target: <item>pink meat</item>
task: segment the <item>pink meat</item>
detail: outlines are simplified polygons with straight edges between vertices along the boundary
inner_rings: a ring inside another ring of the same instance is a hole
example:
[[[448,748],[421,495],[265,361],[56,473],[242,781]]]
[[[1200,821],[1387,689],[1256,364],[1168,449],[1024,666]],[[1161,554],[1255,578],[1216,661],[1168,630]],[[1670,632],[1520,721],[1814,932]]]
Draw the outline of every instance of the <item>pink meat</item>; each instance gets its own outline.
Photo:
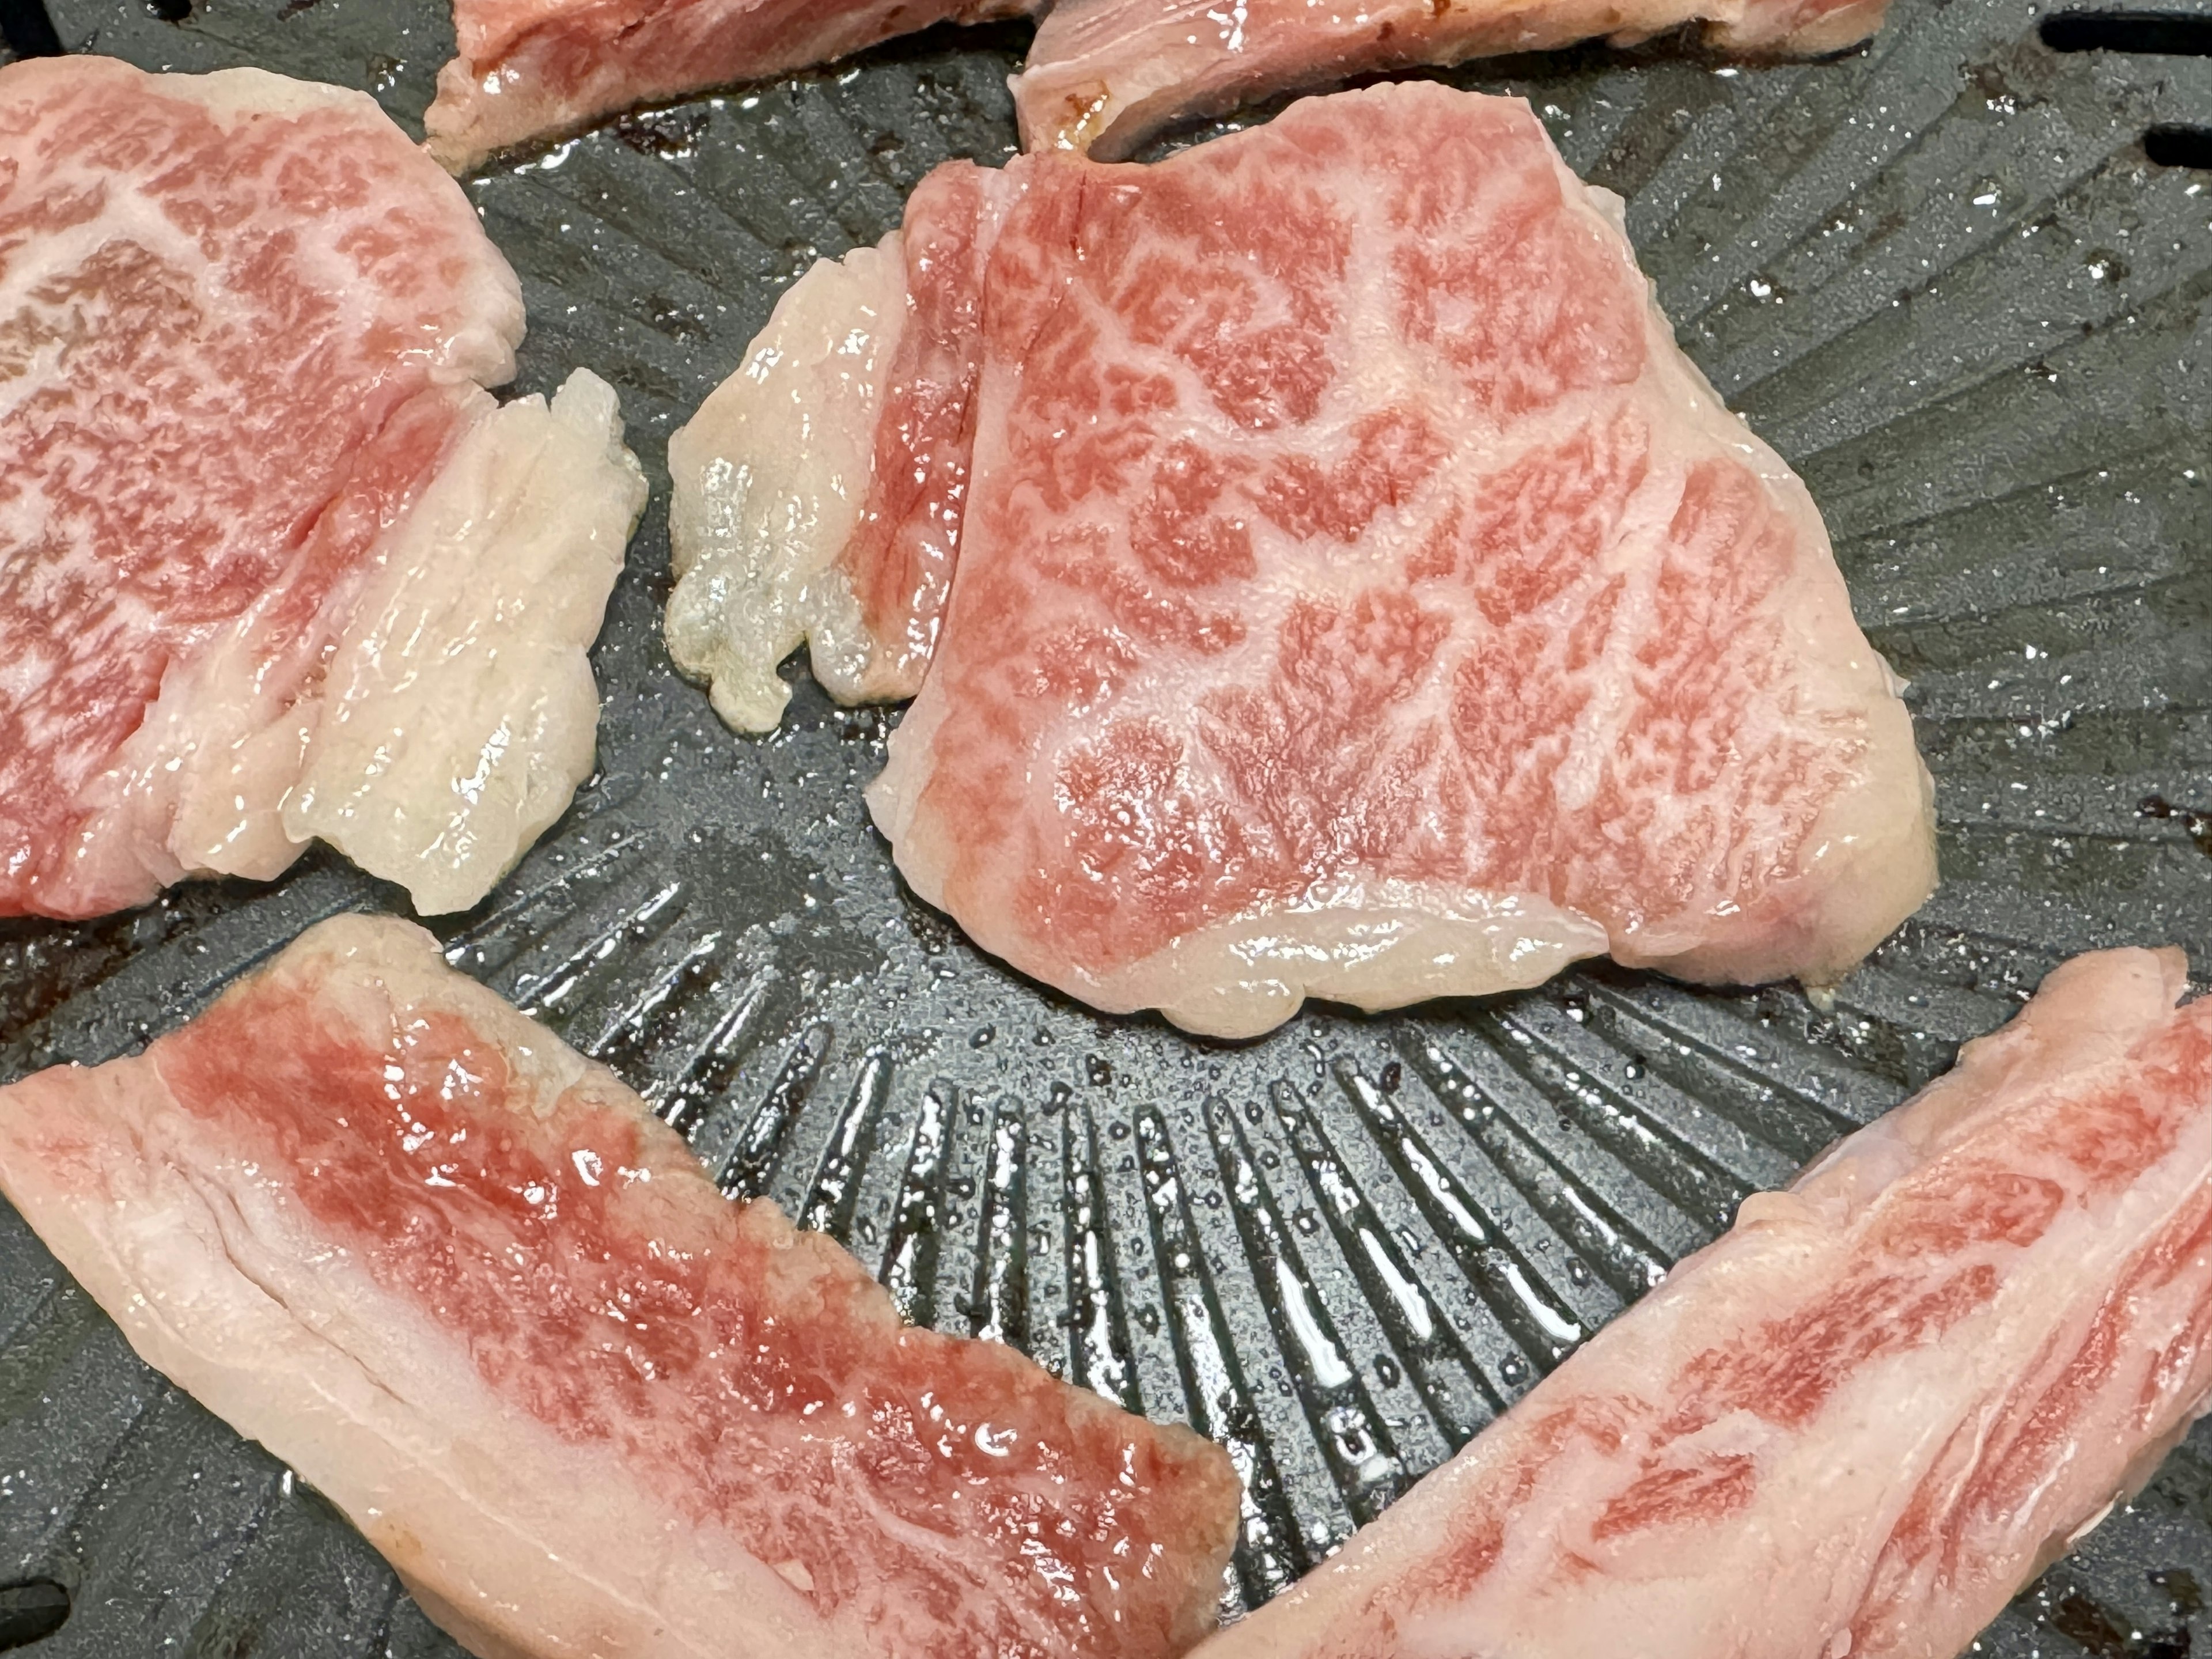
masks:
[[[1002,1347],[902,1328],[886,1293],[826,1237],[795,1231],[773,1205],[726,1202],[677,1137],[617,1080],[444,964],[430,936],[390,919],[344,918],[319,926],[197,1021],[124,1061],[46,1072],[0,1092],[0,1188],[150,1361],[314,1482],[391,1558],[429,1612],[483,1655],[714,1655],[719,1659],[1164,1659],[1208,1629],[1236,1523],[1238,1483],[1224,1454],[1182,1428],[1155,1428]]]
[[[212,757],[125,753],[165,685],[185,678],[196,654],[235,624],[257,631],[258,697],[276,720],[319,677],[350,582],[488,401],[477,386],[508,376],[523,321],[518,289],[465,199],[364,96],[242,70],[212,77],[152,76],[112,60],[70,57],[0,68],[0,913],[87,916],[143,902],[191,868],[270,875],[297,851],[276,826],[276,798],[244,803],[257,829],[228,850],[170,844],[182,765],[214,765]]]
[[[919,691],[934,650],[955,568],[974,438],[973,406],[982,337],[983,283],[1005,195],[1003,173],[956,162],[933,170],[910,196],[900,238],[907,276],[907,314],[876,425],[866,503],[857,531],[843,545],[836,562],[854,591],[870,646],[869,678],[854,700],[886,701],[910,698]]]
[[[1554,48],[1598,37],[1628,46],[1686,24],[1702,24],[1707,40],[1727,51],[1807,57],[1841,50],[1873,34],[1881,24],[1887,0],[1371,0],[1361,4],[1279,0],[1057,0],[1041,23],[1024,70],[1013,82],[1023,139],[1029,149],[1076,149],[1105,160],[1127,156],[1150,135],[1180,119],[1218,113],[1273,94],[1407,65],[1449,65],[1473,58]]]
[[[709,683],[715,709],[737,730],[772,731],[790,698],[777,665],[805,642],[816,680],[842,702],[902,699],[917,693],[934,648],[952,579],[964,506],[981,341],[984,270],[1008,197],[1006,173],[961,162],[933,170],[909,196],[903,228],[840,260],[821,259],[783,295],[741,364],[669,441],[672,587],[664,627],[672,659],[682,672]]]
[[[851,54],[888,38],[947,21],[970,22],[1023,13],[1029,0],[454,0],[458,56],[441,70],[436,98],[425,116],[428,148],[454,173],[470,171],[498,149],[576,131],[610,113],[720,85],[767,78]]]
[[[1595,951],[1701,980],[1835,979],[1912,910],[1934,880],[1929,789],[1892,679],[1855,624],[1818,515],[1796,478],[1732,417],[1675,347],[1604,198],[1568,173],[1525,104],[1411,83],[1301,103],[1273,123],[1140,169],[1034,154],[1006,168],[1005,218],[991,251],[959,570],[932,668],[869,799],[913,886],[1013,965],[1110,1012],[1155,1006],[1194,1029],[1240,1036],[1267,1028],[1313,994],[1378,1006],[1532,983]]]
[[[2021,1585],[2136,1487],[2205,1404],[2212,1364],[2212,1000],[2173,1008],[2187,971],[2180,952],[2135,950],[2083,957],[2060,967],[2008,1027],[1965,1048],[1953,1073],[1827,1154],[1786,1192],[1753,1197],[1724,1238],[1676,1267],[1668,1280],[1304,1582],[1200,1650],[1203,1659],[1393,1659],[1451,1654],[1534,1659],[1618,1653],[1656,1659],[1937,1659],[1960,1652]]]

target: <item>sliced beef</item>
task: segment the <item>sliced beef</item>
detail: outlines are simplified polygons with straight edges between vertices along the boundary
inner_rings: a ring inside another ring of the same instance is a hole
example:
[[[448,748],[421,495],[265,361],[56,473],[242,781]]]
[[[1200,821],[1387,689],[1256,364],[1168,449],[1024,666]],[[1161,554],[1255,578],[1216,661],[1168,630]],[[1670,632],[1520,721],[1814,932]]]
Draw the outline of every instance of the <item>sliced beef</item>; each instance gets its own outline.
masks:
[[[581,373],[549,411],[541,399],[498,411],[483,387],[509,377],[524,321],[518,284],[462,193],[362,94],[244,70],[204,76],[152,76],[106,58],[27,60],[0,70],[0,914],[94,915],[139,903],[188,874],[276,875],[318,832],[349,844],[374,872],[410,885],[426,910],[474,904],[561,808],[590,769],[597,698],[581,664],[645,492],[607,387]],[[381,636],[367,609],[421,600],[431,584],[446,594],[411,647],[432,680],[387,661],[389,692],[405,677],[427,720],[409,716],[409,760],[392,772],[346,738],[398,715],[362,658]],[[363,834],[362,815],[410,820],[396,837]],[[341,791],[357,797],[352,828],[326,815]],[[307,771],[322,779],[319,814],[296,795]],[[558,465],[536,464],[556,433],[568,434]],[[447,696],[480,665],[471,695]]]
[[[810,627],[822,662],[823,594],[836,594],[836,644],[934,631],[931,665],[869,800],[913,887],[1013,966],[1113,1012],[1156,1007],[1190,1029],[1234,1036],[1267,1030],[1312,994],[1374,1007],[1526,986],[1594,953],[1705,981],[1835,980],[1916,907],[1934,882],[1931,793],[1894,680],[1856,624],[1818,513],[1796,477],[1729,413],[1677,348],[1619,227],[1617,202],[1573,178],[1524,103],[1411,83],[1302,102],[1270,124],[1141,167],[1049,152],[924,188],[902,240],[803,280],[757,353],[679,441],[678,526],[730,526],[678,555],[693,561],[669,616],[672,645],[715,678],[721,705],[758,726],[781,708],[774,662]],[[863,605],[881,538],[855,527],[885,494],[959,526],[950,600]],[[969,354],[932,349],[968,433],[963,465],[918,466],[900,369],[923,317],[979,318]],[[948,200],[975,200],[988,257],[954,261],[942,289],[910,257]],[[832,446],[850,462],[837,514],[807,472]],[[835,367],[844,342],[880,339],[868,378]],[[905,319],[890,295],[903,256]]]
[[[2181,951],[2130,950],[2080,957],[2058,968],[2009,1026],[1966,1048],[1949,1076],[1830,1152],[1785,1192],[1754,1195],[1723,1239],[1676,1266],[1664,1282],[1300,1584],[1199,1651],[1199,1659],[1406,1659],[1449,1653],[1559,1659],[1616,1652],[1654,1659],[1936,1659],[1962,1652],[2022,1585],[2143,1482],[2203,1408],[2212,1383],[2212,1001],[2173,1007],[2186,978]]]
[[[390,918],[344,917],[319,926],[195,1021],[133,1057],[94,1068],[58,1067],[0,1091],[0,1188],[149,1362],[329,1496],[392,1561],[427,1612],[484,1656],[606,1654],[729,1659],[1170,1659],[1210,1628],[1237,1517],[1239,1484],[1224,1453],[1184,1429],[1154,1427],[1001,1346],[903,1327],[887,1293],[826,1237],[796,1231],[773,1204],[726,1201],[677,1136],[617,1079],[446,964],[429,934]]]

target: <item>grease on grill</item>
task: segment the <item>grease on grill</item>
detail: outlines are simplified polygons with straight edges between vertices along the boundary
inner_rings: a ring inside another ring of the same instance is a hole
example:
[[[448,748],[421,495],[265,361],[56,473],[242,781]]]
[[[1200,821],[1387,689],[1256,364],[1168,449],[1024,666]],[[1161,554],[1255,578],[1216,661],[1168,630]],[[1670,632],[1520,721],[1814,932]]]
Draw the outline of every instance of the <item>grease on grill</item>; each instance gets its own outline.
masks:
[[[2146,10],[2069,10],[2046,16],[2039,27],[2039,37],[2048,49],[2059,53],[2102,52],[2170,57],[2212,57],[2212,14],[2189,11]],[[2184,125],[2158,125],[2147,131],[2142,143],[2147,159],[2158,167],[2212,170],[2212,129]]]
[[[2137,814],[2141,818],[2178,822],[2199,849],[2212,856],[2212,813],[2174,805],[2160,795],[2154,793],[2144,797],[2137,805]]]
[[[2204,1604],[2202,1592],[2194,1575],[2185,1568],[2153,1570],[2147,1576],[2148,1581],[2154,1587],[2165,1592],[2175,1613],[2186,1617],[2203,1611]]]
[[[0,1651],[27,1648],[41,1642],[60,1630],[70,1616],[71,1603],[70,1593],[62,1585],[49,1579],[33,1579],[0,1586]]]
[[[2111,1613],[2085,1595],[2076,1592],[2068,1594],[2055,1605],[2047,1617],[2051,1627],[2075,1643],[2096,1659],[2184,1659],[2191,1652],[2191,1638],[2187,1629],[2179,1626],[2168,1631],[2144,1632],[2124,1629]]]

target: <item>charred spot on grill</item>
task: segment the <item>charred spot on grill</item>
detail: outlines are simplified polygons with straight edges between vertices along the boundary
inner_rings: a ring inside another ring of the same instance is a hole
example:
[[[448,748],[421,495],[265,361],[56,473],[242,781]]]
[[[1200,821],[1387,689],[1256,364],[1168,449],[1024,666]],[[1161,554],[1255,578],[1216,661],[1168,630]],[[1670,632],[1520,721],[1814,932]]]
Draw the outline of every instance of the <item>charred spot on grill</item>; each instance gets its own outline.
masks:
[[[51,1579],[40,1578],[0,1585],[0,1652],[26,1648],[42,1642],[59,1631],[68,1620],[71,1610],[71,1595],[64,1586]]]
[[[179,25],[190,20],[194,11],[195,0],[145,0],[148,10],[161,20]]]
[[[711,325],[693,308],[656,293],[647,295],[645,302],[650,323],[656,331],[676,341],[687,342],[707,338],[710,332]]]
[[[613,128],[617,140],[635,152],[672,161],[690,157],[707,126],[708,117],[704,110],[665,110],[644,112],[621,118]]]
[[[2057,52],[2112,52],[2151,55],[2212,56],[2212,15],[2158,10],[2075,10],[2056,13],[2042,21],[2039,33],[2045,46]]]

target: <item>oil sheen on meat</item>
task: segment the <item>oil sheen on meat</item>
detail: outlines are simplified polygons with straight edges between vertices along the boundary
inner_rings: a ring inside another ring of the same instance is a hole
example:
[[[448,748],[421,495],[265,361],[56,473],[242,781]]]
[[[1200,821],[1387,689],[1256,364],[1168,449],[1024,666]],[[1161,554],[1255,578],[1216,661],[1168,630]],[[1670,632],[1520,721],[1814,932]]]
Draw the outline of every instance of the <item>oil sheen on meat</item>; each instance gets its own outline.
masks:
[[[550,406],[534,398],[498,411],[483,386],[509,377],[524,321],[517,283],[462,195],[363,94],[242,70],[204,76],[151,76],[111,60],[76,56],[0,68],[0,914],[94,915],[143,902],[187,874],[276,875],[313,835],[327,835],[374,872],[408,885],[425,911],[473,905],[562,808],[590,768],[598,702],[583,661],[645,492],[608,387],[580,370]],[[413,606],[407,645],[377,667],[392,614]],[[359,738],[406,726],[404,752]]]
[[[1728,411],[1676,347],[1619,228],[1615,199],[1575,179],[1524,103],[1411,83],[1304,101],[1272,123],[1141,168],[1035,154],[993,173],[955,163],[903,231],[909,252],[958,204],[990,240],[980,287],[966,464],[932,501],[957,506],[957,565],[926,679],[868,799],[912,886],[1011,964],[1109,1012],[1156,1007],[1190,1030],[1237,1036],[1268,1030],[1312,994],[1375,1008],[1529,985],[1595,953],[1703,981],[1836,980],[1921,902],[1935,879],[1931,792],[1894,679],[1856,625],[1819,516],[1799,480]],[[894,374],[878,431],[910,428]],[[754,476],[794,464],[768,444]]]
[[[1711,46],[1753,56],[1815,56],[1854,46],[1880,28],[1887,0],[1057,0],[1043,17],[1021,74],[1012,81],[1022,135],[1027,148],[1083,149],[1102,160],[1124,158],[1155,132],[1180,120],[1224,112],[1246,102],[1380,70],[1556,48],[1596,38],[1625,46],[1687,24],[1699,24]]]
[[[1171,1659],[1210,1628],[1237,1516],[1238,1482],[1224,1453],[1182,1427],[1157,1427],[1047,1373],[1011,1348],[903,1327],[887,1293],[826,1237],[796,1231],[773,1204],[726,1201],[678,1137],[611,1075],[446,964],[429,934],[390,918],[346,917],[320,925],[185,1028],[106,1066],[54,1068],[0,1091],[0,1188],[149,1362],[299,1471],[388,1555],[425,1610],[485,1659],[617,1655],[653,1659]]]
[[[467,173],[498,150],[574,131],[608,114],[720,85],[765,79],[851,54],[883,40],[939,24],[1018,15],[1028,9],[1024,0],[453,0],[458,54],[440,73],[435,100],[425,116],[428,149],[455,173]]]
[[[1945,1659],[1961,1651],[2020,1587],[2135,1489],[2203,1408],[2212,1382],[2212,1000],[2174,1009],[2186,975],[2181,952],[2131,950],[2082,957],[2059,967],[2009,1026],[1966,1048],[1950,1075],[1830,1152],[1785,1192],[1753,1196],[1723,1239],[1677,1266],[1663,1283],[1299,1585],[1199,1650],[1195,1659]]]

